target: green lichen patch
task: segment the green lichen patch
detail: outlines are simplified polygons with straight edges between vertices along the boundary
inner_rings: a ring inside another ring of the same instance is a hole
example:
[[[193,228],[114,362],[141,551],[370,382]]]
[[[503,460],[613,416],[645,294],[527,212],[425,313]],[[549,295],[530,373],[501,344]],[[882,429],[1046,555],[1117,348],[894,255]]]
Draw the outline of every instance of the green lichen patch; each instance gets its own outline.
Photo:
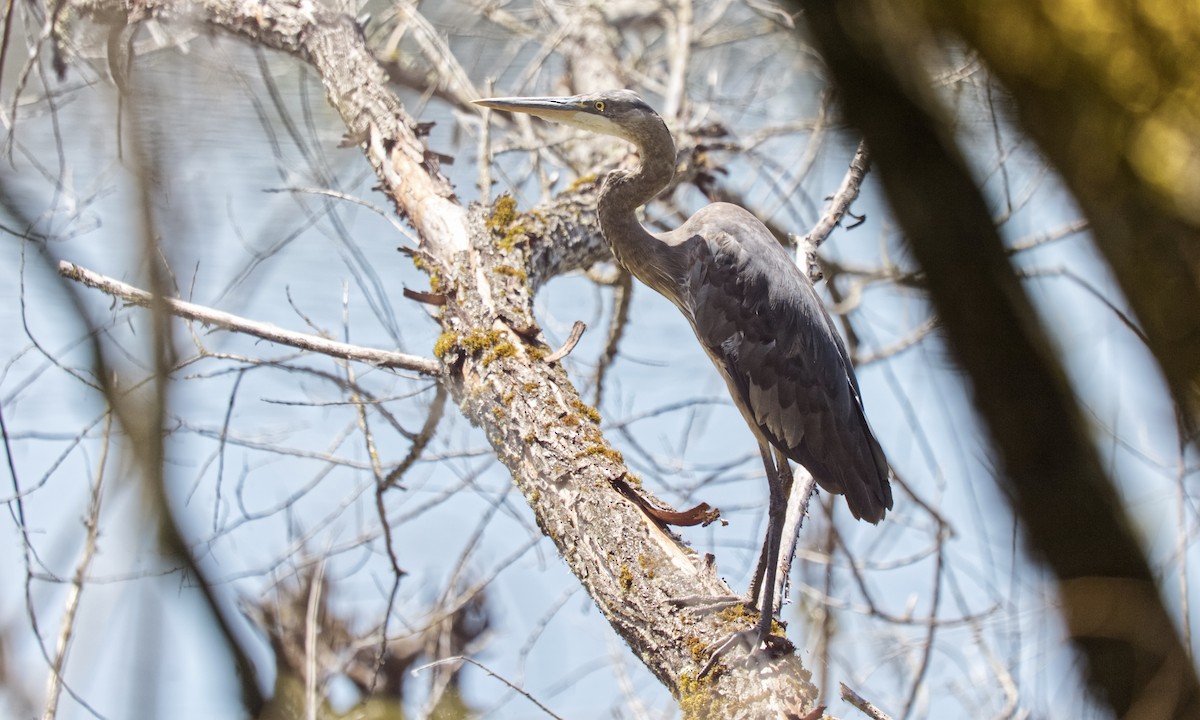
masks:
[[[503,275],[516,278],[522,282],[526,282],[528,279],[528,273],[521,269],[505,265],[501,265],[492,269],[497,274]]]
[[[458,333],[451,331],[446,331],[437,340],[434,345],[433,351],[436,357],[445,360],[447,355],[453,352],[458,346],[460,340]]]
[[[486,227],[492,230],[497,230],[502,231],[508,228],[515,220],[517,216],[516,208],[517,206],[516,200],[511,196],[505,195],[498,198],[493,206],[491,214],[486,221]]]
[[[618,581],[623,592],[628,592],[632,589],[634,579],[632,570],[630,569],[628,565],[623,564],[620,569]]]
[[[515,199],[510,196],[502,196],[495,203],[491,214],[485,222],[485,227],[502,236],[496,245],[505,252],[512,252],[515,248],[517,242],[525,237],[527,228],[524,223],[519,222]]]
[[[515,347],[511,342],[504,341],[495,345],[485,353],[482,359],[482,363],[486,367],[500,358],[511,357],[515,356],[517,352]]]
[[[602,456],[616,463],[623,463],[623,455],[617,450],[601,445],[593,445],[576,454],[575,458],[579,459],[587,457]]]
[[[583,428],[581,437],[584,442],[595,445],[603,445],[605,441],[602,433],[595,424],[589,424]]]
[[[569,193],[574,192],[587,185],[595,183],[599,177],[596,173],[592,173],[580,177],[567,187],[565,192]]]
[[[446,355],[460,349],[473,356],[482,356],[481,361],[485,367],[500,358],[511,357],[517,354],[517,348],[506,339],[504,333],[497,330],[484,330],[474,329],[464,334],[445,332],[434,345],[434,352],[437,357],[444,359]]]
[[[572,398],[569,402],[570,406],[580,414],[594,423],[599,424],[601,420],[601,416],[597,410],[576,398]]]
[[[446,289],[445,284],[439,274],[431,269],[428,274],[430,282],[430,290],[434,293],[443,293]]]
[[[414,253],[409,256],[415,268],[427,274],[430,280],[430,290],[434,293],[443,293],[445,290],[445,284],[437,271],[438,263],[431,263],[421,253]]]
[[[645,555],[639,555],[638,559],[638,563],[643,573],[643,575],[649,579],[655,578],[656,574],[654,569],[655,565],[651,558]]]
[[[511,253],[515,250],[517,242],[525,237],[525,230],[523,225],[518,224],[511,227],[498,242],[497,245],[502,251]]]
[[[680,675],[679,690],[680,695],[679,702],[684,720],[706,720],[723,717],[725,714],[718,700],[710,690],[716,674],[714,668],[714,672],[702,678],[698,678],[690,673],[685,672]]]

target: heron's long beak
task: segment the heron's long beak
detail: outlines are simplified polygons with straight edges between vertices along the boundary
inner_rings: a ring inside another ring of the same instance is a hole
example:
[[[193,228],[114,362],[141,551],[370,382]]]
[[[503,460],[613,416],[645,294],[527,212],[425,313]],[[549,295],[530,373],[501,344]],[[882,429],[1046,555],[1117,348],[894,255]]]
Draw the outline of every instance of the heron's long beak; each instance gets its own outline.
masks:
[[[586,112],[587,105],[577,97],[510,97],[473,100],[474,104],[493,109],[511,112],[519,112],[558,122],[570,123],[582,112]]]

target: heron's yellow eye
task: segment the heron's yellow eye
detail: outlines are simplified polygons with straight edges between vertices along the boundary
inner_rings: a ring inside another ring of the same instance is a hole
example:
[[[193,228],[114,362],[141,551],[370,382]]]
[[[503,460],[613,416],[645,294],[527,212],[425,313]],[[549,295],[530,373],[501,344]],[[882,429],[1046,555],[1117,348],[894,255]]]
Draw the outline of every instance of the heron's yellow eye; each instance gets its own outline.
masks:
[[[600,112],[604,112],[605,108],[605,103],[602,101],[596,101],[594,105],[595,109]]]

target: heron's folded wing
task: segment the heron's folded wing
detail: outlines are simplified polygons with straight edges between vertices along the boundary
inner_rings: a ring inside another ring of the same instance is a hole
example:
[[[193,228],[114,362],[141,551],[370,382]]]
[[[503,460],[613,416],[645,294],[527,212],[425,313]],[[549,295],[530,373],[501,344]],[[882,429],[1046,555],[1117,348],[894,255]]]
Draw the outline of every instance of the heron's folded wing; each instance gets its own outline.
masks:
[[[691,255],[682,303],[702,344],[724,374],[738,408],[767,441],[807,468],[827,491],[845,495],[853,515],[876,523],[893,504],[885,459],[865,419],[857,385],[841,340],[811,284],[761,223],[747,213],[752,223],[742,218],[731,227],[726,216],[720,228],[693,227],[694,240],[686,244]]]

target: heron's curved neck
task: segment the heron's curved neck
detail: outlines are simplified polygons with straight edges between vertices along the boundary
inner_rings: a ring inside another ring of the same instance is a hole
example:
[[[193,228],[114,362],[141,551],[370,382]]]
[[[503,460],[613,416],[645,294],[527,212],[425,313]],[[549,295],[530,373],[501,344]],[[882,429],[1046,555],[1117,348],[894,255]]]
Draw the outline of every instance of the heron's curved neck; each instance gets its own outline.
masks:
[[[636,143],[641,160],[639,168],[631,172],[614,171],[605,179],[598,202],[598,214],[601,230],[618,260],[636,275],[639,275],[639,260],[657,244],[653,237],[640,225],[635,214],[637,209],[651,200],[669,184],[674,175],[676,154],[672,138],[664,123],[656,117],[656,121],[641,128],[641,136]]]

